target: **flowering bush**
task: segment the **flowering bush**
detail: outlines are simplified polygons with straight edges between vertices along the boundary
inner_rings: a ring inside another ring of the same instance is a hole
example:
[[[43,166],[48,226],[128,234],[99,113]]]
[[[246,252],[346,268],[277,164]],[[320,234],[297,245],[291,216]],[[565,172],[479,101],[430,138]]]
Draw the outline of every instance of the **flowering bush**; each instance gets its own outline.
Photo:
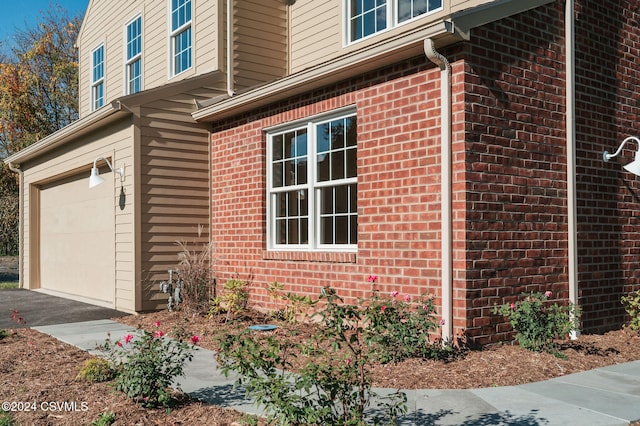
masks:
[[[124,392],[130,398],[141,405],[149,407],[162,406],[168,407],[172,404],[171,393],[169,387],[175,378],[183,375],[185,363],[193,359],[192,346],[183,340],[183,336],[178,336],[178,341],[164,337],[164,332],[159,329],[160,323],[155,323],[157,330],[154,332],[138,329],[138,336],[128,334],[113,344],[109,336],[103,345],[99,347],[107,356],[116,374],[115,386],[116,390]],[[199,336],[191,336],[191,342],[195,344],[199,341]]]
[[[261,339],[254,333],[246,330],[237,335],[228,335],[221,340],[219,358],[223,374],[233,371],[239,374],[237,383],[244,386],[248,395],[261,404],[265,405],[269,424],[288,425],[312,424],[323,425],[365,425],[365,409],[369,406],[371,398],[377,396],[371,389],[371,364],[378,358],[370,348],[366,331],[364,313],[368,308],[358,305],[345,305],[332,289],[324,288],[319,298],[325,302],[318,314],[322,319],[314,336],[308,342],[271,335]],[[385,409],[380,408],[375,414],[393,423],[397,415],[406,411],[406,395],[400,392],[386,396]],[[298,363],[304,357],[303,366],[297,375],[290,372],[294,358]],[[381,418],[375,418],[376,424],[381,424]]]
[[[551,290],[544,293],[536,293],[524,294],[524,299],[518,302],[496,306],[492,309],[492,313],[502,315],[509,319],[513,329],[516,333],[515,338],[522,347],[535,352],[546,351],[560,356],[555,339],[566,338],[569,333],[579,329],[579,308],[572,304],[565,306],[548,303],[548,298],[552,296]]]
[[[373,297],[363,302],[366,307],[364,314],[366,325],[365,331],[367,340],[376,347],[377,355],[381,363],[395,362],[414,357],[436,359],[449,356],[453,350],[450,345],[443,345],[441,341],[432,339],[434,333],[444,321],[436,319],[434,305],[432,299],[424,296],[412,301],[410,295],[399,296],[399,291],[393,291],[389,297],[384,297],[375,291]],[[377,280],[377,276],[370,276],[368,281],[374,284]]]

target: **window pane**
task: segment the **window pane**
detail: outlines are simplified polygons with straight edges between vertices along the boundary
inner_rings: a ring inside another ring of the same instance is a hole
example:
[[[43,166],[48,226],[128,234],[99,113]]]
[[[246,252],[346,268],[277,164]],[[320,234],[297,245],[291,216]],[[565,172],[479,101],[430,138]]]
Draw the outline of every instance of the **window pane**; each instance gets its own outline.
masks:
[[[175,75],[191,67],[191,28],[189,27],[174,37],[174,65]]]
[[[283,143],[283,135],[277,135],[272,137],[272,159],[275,160],[280,160],[284,158]]]
[[[337,151],[331,153],[331,180],[341,179],[345,178],[344,155],[344,151]]]
[[[322,188],[320,192],[321,194],[321,214],[326,215],[330,215],[334,213],[334,201],[333,203],[334,197],[333,188]]]
[[[385,29],[387,25],[386,0],[352,0],[351,2],[349,22],[351,27],[350,32],[352,41],[357,40],[361,38]]]
[[[346,128],[346,144],[348,147],[357,145],[357,121],[355,116],[347,118],[345,121],[347,123],[345,124]]]
[[[352,213],[357,213],[357,185],[355,184],[351,184],[353,185],[349,185],[349,196],[350,202],[349,200],[350,207],[349,212]]]
[[[272,183],[273,187],[277,187],[276,188],[284,186],[283,177],[283,168],[284,166],[282,162],[275,162],[272,166]]]
[[[346,150],[346,177],[350,178],[357,176],[357,159],[356,148]]]
[[[334,244],[333,233],[333,217],[331,216],[329,217],[323,217],[321,220],[321,244]]]
[[[357,242],[357,216],[353,215],[348,219],[350,220],[349,229],[349,243],[352,244],[356,244]]]
[[[398,22],[403,22],[410,19],[433,11],[442,7],[442,0],[398,0]]]
[[[349,227],[349,220],[348,216],[337,216],[335,219],[335,244],[349,244],[349,234],[350,236]]]
[[[139,92],[141,89],[141,60],[139,59],[132,63],[128,66],[129,80],[129,93],[131,94]]]
[[[349,204],[350,200],[349,193],[349,187],[344,185],[333,188],[335,191],[335,213],[349,213]]]

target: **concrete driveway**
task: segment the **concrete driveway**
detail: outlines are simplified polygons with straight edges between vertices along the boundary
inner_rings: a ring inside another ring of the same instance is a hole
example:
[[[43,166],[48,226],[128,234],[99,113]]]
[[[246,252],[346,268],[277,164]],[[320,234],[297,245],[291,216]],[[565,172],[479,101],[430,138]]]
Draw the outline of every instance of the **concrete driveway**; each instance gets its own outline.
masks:
[[[60,324],[103,319],[128,315],[119,311],[49,295],[35,291],[20,289],[0,289],[0,329],[15,328],[22,328]],[[11,319],[14,309],[25,322],[20,324]]]

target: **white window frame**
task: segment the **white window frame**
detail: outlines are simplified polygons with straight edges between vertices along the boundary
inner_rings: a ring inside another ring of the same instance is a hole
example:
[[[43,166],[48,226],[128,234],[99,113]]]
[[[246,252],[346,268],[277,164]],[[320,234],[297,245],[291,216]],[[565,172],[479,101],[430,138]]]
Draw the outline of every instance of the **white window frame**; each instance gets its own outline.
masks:
[[[106,51],[104,42],[91,51],[91,110],[94,111],[104,106],[106,93],[105,88],[106,60]],[[100,49],[102,53],[102,62],[100,63],[102,74],[99,78],[96,79],[96,68],[98,65],[95,60],[95,55]],[[98,97],[98,91],[101,87],[102,97]]]
[[[351,38],[352,28],[352,0],[345,0],[343,3],[343,7],[345,19],[344,26],[344,44],[348,45],[359,42],[380,34],[396,27],[424,17],[443,10],[443,5],[445,0],[440,0],[440,7],[435,8],[424,13],[399,22],[398,12],[399,2],[404,0],[384,0],[384,6],[386,9],[386,24],[385,28],[354,40]],[[407,0],[411,2],[415,0]]]
[[[193,67],[194,59],[193,53],[194,49],[193,12],[193,0],[184,0],[189,2],[190,14],[190,19],[175,29],[173,29],[173,10],[172,0],[169,0],[169,13],[168,17],[169,31],[169,61],[170,77],[174,77],[187,71]],[[189,48],[188,48],[190,57],[189,66],[183,69],[178,70],[176,66],[176,57],[180,52],[181,54],[186,51],[176,52],[176,44],[179,36],[188,30],[190,31],[189,38]]]
[[[318,137],[316,132],[319,125],[336,120],[352,117],[357,118],[355,107],[351,106],[325,114],[311,117],[271,128],[263,129],[266,133],[267,153],[267,189],[267,249],[275,251],[302,251],[325,252],[357,252],[357,242],[350,244],[321,244],[320,210],[321,204],[320,196],[322,188],[355,185],[357,190],[357,176],[325,181],[318,181],[316,163]],[[273,138],[298,130],[307,130],[307,178],[305,184],[293,185],[278,187],[273,187]],[[277,243],[276,222],[277,210],[276,196],[280,193],[292,192],[295,191],[305,191],[308,195],[308,244],[283,244]],[[347,216],[356,216],[357,222],[357,206],[355,206],[355,214],[347,213]],[[357,227],[355,231],[357,237]]]
[[[143,90],[142,52],[143,48],[143,26],[142,15],[138,14],[125,25],[124,29],[124,33],[125,46],[124,50],[125,60],[125,94],[132,94]],[[139,39],[140,44],[140,48],[139,52],[129,58],[129,45],[134,39]],[[139,33],[132,39],[129,38],[129,29],[136,21],[139,21]],[[134,76],[132,72],[135,63],[139,63],[139,75]],[[132,84],[134,80],[139,80],[139,90],[132,91]]]

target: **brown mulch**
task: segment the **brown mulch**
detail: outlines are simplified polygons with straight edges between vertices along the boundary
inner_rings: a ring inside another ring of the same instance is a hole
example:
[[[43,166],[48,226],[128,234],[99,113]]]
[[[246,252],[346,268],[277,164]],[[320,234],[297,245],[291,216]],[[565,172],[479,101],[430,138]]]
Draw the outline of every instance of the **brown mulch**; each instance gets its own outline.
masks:
[[[401,389],[464,389],[515,385],[544,380],[568,374],[640,359],[640,336],[627,330],[618,330],[599,335],[581,335],[577,340],[563,342],[561,352],[566,359],[559,358],[551,354],[530,352],[510,343],[495,345],[479,350],[466,351],[456,360],[449,362],[429,360],[408,360],[395,364],[379,365],[374,368],[374,386]],[[295,333],[297,339],[311,335],[314,324],[297,324],[293,327],[273,320],[267,316],[256,312],[247,312],[244,319],[234,321],[231,326],[225,324],[222,317],[207,318],[202,316],[186,316],[179,312],[159,312],[143,315],[118,318],[114,320],[136,327],[140,326],[153,331],[155,322],[160,322],[164,330],[182,328],[201,337],[200,346],[217,352],[216,339],[230,327],[241,329],[253,324],[275,323],[281,327],[275,332],[285,336]]]
[[[9,336],[0,340],[0,401],[36,403],[36,410],[11,413],[18,425],[67,425],[90,424],[102,413],[111,411],[116,414],[116,425],[189,425],[194,424],[231,425],[243,416],[238,412],[187,400],[168,412],[163,409],[144,409],[112,390],[109,383],[88,383],[75,379],[82,364],[90,355],[74,347],[30,329],[9,329]],[[451,362],[412,360],[395,365],[379,365],[374,370],[375,386],[409,389],[422,388],[444,388],[457,389],[512,385],[541,380],[613,364],[640,359],[640,337],[622,329],[599,335],[582,335],[575,341],[564,343],[562,352],[567,359],[561,359],[549,354],[532,353],[510,344],[497,345],[481,350],[467,351],[461,358]],[[220,319],[197,316],[186,317],[180,313],[160,312],[114,319],[127,324],[155,330],[154,322],[158,321],[167,333],[182,327],[187,333],[200,335],[200,346],[215,351],[217,337],[231,326]],[[242,329],[250,324],[272,322],[268,317],[255,313],[242,321],[234,322],[233,328]],[[45,409],[48,402],[74,403],[61,410]],[[295,327],[300,336],[308,335],[314,326],[302,324]],[[293,331],[282,325],[277,332],[286,335]]]

